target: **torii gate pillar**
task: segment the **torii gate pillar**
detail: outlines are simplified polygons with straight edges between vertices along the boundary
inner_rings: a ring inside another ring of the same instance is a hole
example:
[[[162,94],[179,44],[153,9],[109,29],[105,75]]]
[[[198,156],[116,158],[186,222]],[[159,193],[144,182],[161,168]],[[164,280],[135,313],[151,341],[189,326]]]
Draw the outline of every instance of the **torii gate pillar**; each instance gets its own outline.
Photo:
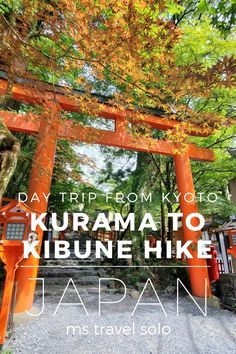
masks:
[[[40,204],[37,200],[27,203],[31,208],[40,213],[43,213],[47,212],[47,202],[44,197],[42,199],[43,194],[48,195],[50,191],[51,181],[53,171],[54,159],[57,141],[58,113],[60,107],[55,102],[51,102],[47,105],[48,111],[41,119],[39,130],[38,139],[33,164],[29,184],[29,193],[28,191],[29,202],[35,192],[40,198]],[[16,273],[17,289],[15,312],[17,313],[32,309],[33,304],[36,282],[33,278],[37,278],[39,260],[31,255],[29,258],[22,261],[21,266]],[[42,244],[43,236],[43,232],[39,235],[40,245]]]
[[[198,211],[196,201],[186,202],[185,198],[184,198],[187,193],[191,193],[191,195],[195,195],[195,191],[192,174],[191,166],[189,156],[186,154],[175,154],[174,157],[177,184],[178,190],[180,194],[180,207],[183,214],[183,221],[184,241],[192,241],[192,246],[191,253],[193,257],[192,259],[188,258],[189,274],[192,292],[193,295],[199,297],[205,297],[205,282],[206,280],[207,290],[206,296],[211,296],[211,291],[209,282],[207,265],[205,259],[201,259],[197,257],[197,242],[199,239],[201,232],[199,231],[193,231],[186,227],[185,221],[187,216],[192,213],[197,213]],[[194,225],[194,217],[192,220],[193,227]]]

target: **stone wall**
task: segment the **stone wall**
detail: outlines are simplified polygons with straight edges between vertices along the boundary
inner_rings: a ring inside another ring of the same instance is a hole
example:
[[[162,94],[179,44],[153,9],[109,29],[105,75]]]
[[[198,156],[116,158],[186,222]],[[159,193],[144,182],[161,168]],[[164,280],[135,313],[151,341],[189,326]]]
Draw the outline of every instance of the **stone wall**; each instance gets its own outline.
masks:
[[[220,277],[220,293],[221,301],[223,305],[229,306],[235,309],[236,309],[236,273],[232,273],[234,274],[222,274]]]

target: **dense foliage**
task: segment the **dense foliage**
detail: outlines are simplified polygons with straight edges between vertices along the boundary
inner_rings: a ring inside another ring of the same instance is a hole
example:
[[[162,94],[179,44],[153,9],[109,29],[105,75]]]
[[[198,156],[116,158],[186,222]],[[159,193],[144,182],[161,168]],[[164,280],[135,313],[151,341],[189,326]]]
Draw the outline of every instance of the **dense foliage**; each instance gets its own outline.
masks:
[[[184,144],[188,139],[188,129],[199,129],[203,132],[213,128],[216,132],[207,139],[194,139],[197,144],[216,148],[217,161],[213,164],[204,166],[194,162],[193,168],[197,191],[202,189],[209,191],[213,188],[222,193],[221,201],[216,210],[208,205],[201,205],[207,214],[221,213],[226,218],[234,211],[225,194],[225,188],[229,181],[235,177],[235,159],[227,152],[235,137],[235,130],[231,126],[235,118],[235,1],[217,0],[213,1],[203,0],[124,1],[110,0],[93,1],[83,0],[50,0],[44,1],[8,0],[0,2],[0,68],[8,73],[9,83],[9,94],[1,100],[2,109],[26,112],[30,111],[35,112],[39,108],[22,105],[9,105],[11,85],[18,76],[67,86],[69,95],[72,88],[83,90],[84,94],[78,99],[82,114],[71,114],[69,118],[82,121],[86,124],[91,121],[99,108],[99,104],[95,103],[91,93],[103,94],[109,102],[122,110],[129,108],[140,112],[140,117],[149,107],[179,122],[175,130],[167,131],[166,136],[160,132],[154,132],[156,139],[167,137]],[[112,191],[153,192],[156,198],[152,205],[128,204],[120,207],[123,214],[136,209],[140,214],[148,208],[160,213],[160,226],[163,235],[171,236],[171,227],[164,224],[166,211],[177,210],[179,206],[174,203],[160,204],[161,192],[176,191],[176,186],[172,159],[141,153],[127,153],[115,150],[107,150],[108,165],[98,176],[99,185],[93,186],[86,182],[80,166],[92,163],[88,157],[78,155],[79,148],[74,150],[68,142],[59,142],[53,179],[51,208],[55,208],[57,204],[56,193],[62,186],[65,191],[95,191],[102,194],[102,183],[109,183]],[[15,175],[9,185],[7,194],[13,196],[20,189],[26,191],[35,142],[34,138],[16,136],[22,147]],[[117,154],[133,161],[133,166],[115,169],[111,162]],[[17,153],[11,144],[5,145],[14,158],[7,168],[14,171]],[[91,210],[106,208],[99,199],[97,205],[84,205]],[[7,154],[0,139],[0,155]],[[9,133],[3,124],[4,142]],[[2,185],[0,197],[6,187],[8,179]],[[64,204],[63,208],[70,209],[73,205]],[[5,171],[0,159],[0,170]],[[118,207],[112,204],[108,206],[114,209]],[[37,81],[31,81],[34,87]],[[141,134],[138,130],[133,134]],[[151,134],[148,129],[145,134]]]

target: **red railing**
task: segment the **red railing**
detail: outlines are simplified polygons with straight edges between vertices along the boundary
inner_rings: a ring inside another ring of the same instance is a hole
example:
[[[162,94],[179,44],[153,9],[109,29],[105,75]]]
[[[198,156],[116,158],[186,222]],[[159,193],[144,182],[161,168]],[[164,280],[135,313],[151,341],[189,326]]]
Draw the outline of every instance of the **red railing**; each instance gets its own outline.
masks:
[[[104,242],[107,241],[111,240],[112,241],[116,241],[116,232],[114,231],[92,231],[90,235],[93,239],[99,240]]]

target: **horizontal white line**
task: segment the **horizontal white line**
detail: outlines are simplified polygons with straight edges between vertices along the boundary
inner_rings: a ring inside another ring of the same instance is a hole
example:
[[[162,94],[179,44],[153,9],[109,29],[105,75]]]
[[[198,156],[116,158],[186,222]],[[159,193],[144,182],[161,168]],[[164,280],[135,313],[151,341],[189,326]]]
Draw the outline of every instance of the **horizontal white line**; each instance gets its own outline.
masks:
[[[209,268],[209,266],[190,266],[186,265],[172,266],[173,265],[161,266],[162,265],[156,266],[153,265],[149,266],[144,265],[142,266],[127,266],[123,265],[113,266],[86,266],[88,265],[82,266],[62,266],[58,265],[52,266],[29,266],[25,265],[27,266],[20,266],[20,268]]]

